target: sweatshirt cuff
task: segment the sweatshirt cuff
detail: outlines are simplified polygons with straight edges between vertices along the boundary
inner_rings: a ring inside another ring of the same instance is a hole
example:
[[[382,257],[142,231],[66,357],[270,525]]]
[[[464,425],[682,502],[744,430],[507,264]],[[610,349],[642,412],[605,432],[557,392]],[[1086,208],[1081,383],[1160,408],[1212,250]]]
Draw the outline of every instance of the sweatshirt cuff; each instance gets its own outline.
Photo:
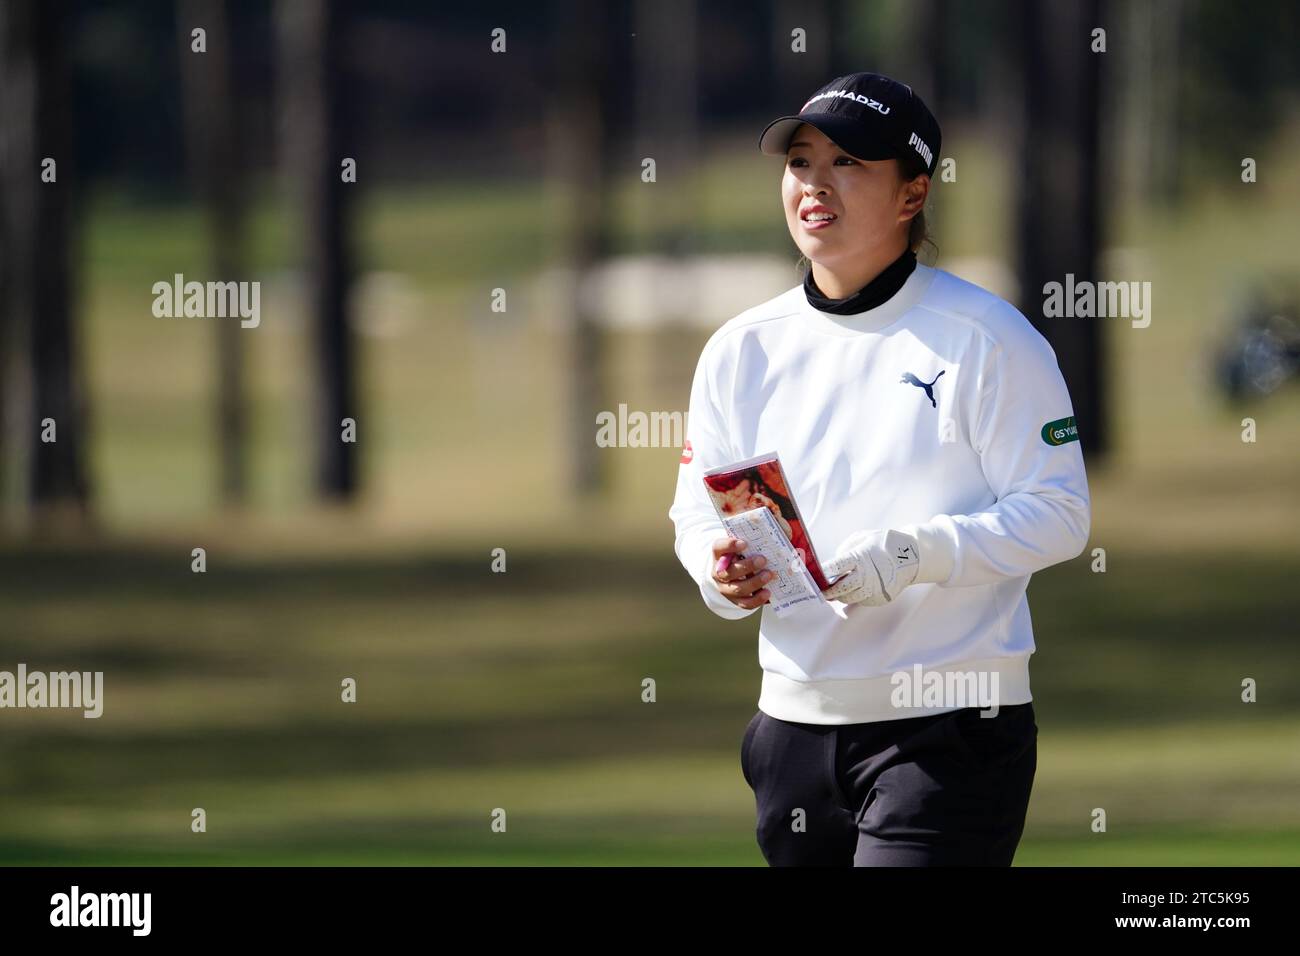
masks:
[[[919,565],[916,578],[913,583],[932,583],[942,586],[951,576],[954,570],[955,558],[953,541],[935,518],[928,522],[901,526],[894,529],[902,533],[908,534],[916,539],[919,558]]]

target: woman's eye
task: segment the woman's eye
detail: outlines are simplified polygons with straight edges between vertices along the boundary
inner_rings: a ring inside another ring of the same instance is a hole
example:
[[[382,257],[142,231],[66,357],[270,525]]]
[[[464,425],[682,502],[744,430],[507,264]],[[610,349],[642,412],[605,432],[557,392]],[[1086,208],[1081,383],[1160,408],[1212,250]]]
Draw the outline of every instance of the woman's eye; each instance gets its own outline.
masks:
[[[841,161],[841,160],[849,164],[856,165],[856,160],[847,156],[841,156],[836,158],[835,162],[837,163]],[[792,168],[797,166],[806,165],[806,160],[799,158],[795,158],[789,161]]]

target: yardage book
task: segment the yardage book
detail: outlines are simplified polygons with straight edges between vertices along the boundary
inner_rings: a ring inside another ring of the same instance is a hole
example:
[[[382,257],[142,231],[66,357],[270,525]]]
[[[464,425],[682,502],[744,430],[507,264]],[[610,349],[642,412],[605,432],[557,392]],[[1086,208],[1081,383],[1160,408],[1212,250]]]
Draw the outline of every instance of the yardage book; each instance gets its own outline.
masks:
[[[793,496],[777,452],[770,452],[704,472],[703,479],[712,502],[728,534],[748,542],[744,558],[762,555],[767,561],[765,569],[778,575],[765,586],[771,594],[770,604],[777,617],[784,617],[801,606],[811,603],[827,603],[821,590],[832,583],[823,572]]]

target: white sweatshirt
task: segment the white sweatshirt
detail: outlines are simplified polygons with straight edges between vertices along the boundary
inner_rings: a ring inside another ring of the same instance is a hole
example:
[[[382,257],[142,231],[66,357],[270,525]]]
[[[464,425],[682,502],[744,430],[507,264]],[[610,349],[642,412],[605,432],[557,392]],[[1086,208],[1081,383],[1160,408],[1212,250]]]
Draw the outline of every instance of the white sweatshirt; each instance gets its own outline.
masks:
[[[685,450],[669,515],[676,528],[675,552],[712,611],[727,619],[752,615],[724,598],[712,576],[714,540],[728,537],[701,482],[706,469],[777,450],[816,551],[824,565],[852,532],[888,528],[914,535],[921,556],[917,581],[886,606],[810,604],[780,620],[764,604],[759,628],[760,710],[779,719],[822,725],[889,720],[956,709],[950,698],[921,707],[895,706],[896,673],[980,675],[996,686],[999,705],[1030,702],[1028,660],[1035,648],[1026,593],[1031,573],[1081,554],[1090,533],[1090,496],[1070,398],[1051,346],[1016,308],[993,294],[942,270],[918,264],[898,293],[874,309],[848,316],[819,311],[808,303],[802,284],[729,320],[708,339],[698,362],[690,397]],[[933,401],[907,374],[930,386]]]

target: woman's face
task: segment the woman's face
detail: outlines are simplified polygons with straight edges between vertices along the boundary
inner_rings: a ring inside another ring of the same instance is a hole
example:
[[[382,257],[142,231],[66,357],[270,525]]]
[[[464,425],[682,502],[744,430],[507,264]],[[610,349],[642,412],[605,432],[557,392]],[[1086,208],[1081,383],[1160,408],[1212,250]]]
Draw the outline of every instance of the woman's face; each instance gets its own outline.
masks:
[[[797,128],[788,147],[782,185],[783,203],[788,227],[799,249],[808,259],[828,266],[840,261],[860,261],[895,239],[906,210],[912,210],[905,184],[900,181],[896,160],[866,161],[846,153],[817,128],[805,123]],[[828,222],[810,221],[806,218],[812,206],[822,206],[836,217]]]

